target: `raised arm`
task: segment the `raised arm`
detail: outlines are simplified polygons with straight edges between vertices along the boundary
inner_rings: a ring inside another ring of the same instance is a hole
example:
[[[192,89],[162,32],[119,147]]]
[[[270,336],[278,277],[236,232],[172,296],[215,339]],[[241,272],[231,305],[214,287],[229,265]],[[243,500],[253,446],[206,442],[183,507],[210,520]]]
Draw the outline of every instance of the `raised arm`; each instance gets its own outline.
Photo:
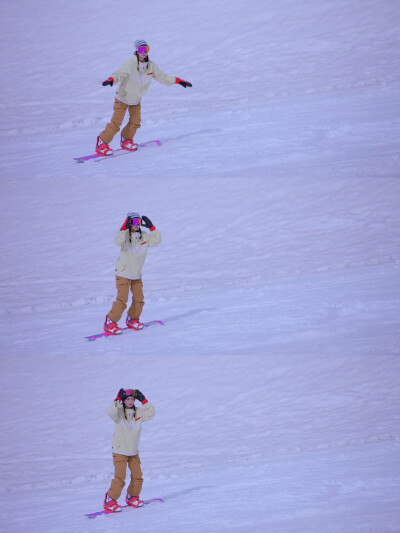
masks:
[[[148,246],[154,246],[158,245],[161,241],[161,233],[156,228],[149,218],[143,214],[142,219],[142,226],[149,229],[151,231],[148,235]]]
[[[138,421],[138,417],[141,417],[142,421],[144,422],[149,420],[154,416],[155,412],[154,406],[147,401],[149,400],[147,400],[142,392],[136,389],[135,392],[135,399],[139,400],[142,404],[142,407],[137,409],[136,421],[137,419]]]
[[[108,410],[108,414],[113,421],[116,422],[118,421],[120,417],[123,413],[123,401],[124,389],[120,389],[115,399],[111,404]]]

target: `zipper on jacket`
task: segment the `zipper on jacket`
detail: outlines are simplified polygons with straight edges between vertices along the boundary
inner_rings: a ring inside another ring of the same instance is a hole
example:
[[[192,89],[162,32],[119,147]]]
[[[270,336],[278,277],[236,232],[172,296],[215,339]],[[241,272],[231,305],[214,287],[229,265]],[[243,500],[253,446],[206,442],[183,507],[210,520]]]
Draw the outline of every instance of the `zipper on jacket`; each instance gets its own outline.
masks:
[[[147,62],[142,69],[139,64],[139,66],[138,71],[139,69],[140,81],[142,83],[146,82],[145,81],[144,75],[146,70],[147,70]]]

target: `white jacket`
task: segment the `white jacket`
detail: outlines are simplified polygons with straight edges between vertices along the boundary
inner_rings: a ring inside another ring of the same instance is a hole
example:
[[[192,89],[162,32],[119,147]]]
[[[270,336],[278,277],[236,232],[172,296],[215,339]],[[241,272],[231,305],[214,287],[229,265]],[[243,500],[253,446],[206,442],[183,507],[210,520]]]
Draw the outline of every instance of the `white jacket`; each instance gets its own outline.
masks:
[[[151,60],[141,63],[135,54],[131,59],[126,62],[116,71],[111,75],[115,83],[120,83],[116,93],[117,99],[128,105],[137,105],[140,103],[142,96],[146,93],[150,86],[152,79],[157,81],[166,85],[172,85],[176,83],[176,77],[167,75]]]
[[[137,232],[131,232],[131,243],[129,240],[129,229],[119,231],[114,240],[115,244],[121,247],[119,256],[115,270],[116,275],[129,279],[140,279],[142,274],[142,270],[147,253],[148,247],[157,246],[161,241],[161,234],[159,230],[155,229],[149,232],[142,231],[141,233]]]
[[[112,447],[113,452],[119,454],[129,456],[137,455],[139,451],[138,446],[143,422],[147,421],[153,417],[155,413],[154,406],[147,402],[139,408],[131,409],[125,409],[125,415],[122,402],[116,400],[112,402],[108,412],[109,417],[115,422],[115,426]]]

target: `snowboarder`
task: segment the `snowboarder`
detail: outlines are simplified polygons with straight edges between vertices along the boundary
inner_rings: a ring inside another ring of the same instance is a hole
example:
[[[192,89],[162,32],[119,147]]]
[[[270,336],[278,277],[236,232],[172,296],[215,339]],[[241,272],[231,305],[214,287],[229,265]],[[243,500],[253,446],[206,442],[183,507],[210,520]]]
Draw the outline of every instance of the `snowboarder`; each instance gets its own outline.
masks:
[[[105,86],[119,83],[114,105],[114,112],[111,120],[97,138],[96,149],[97,154],[103,156],[113,155],[113,150],[108,146],[120,128],[127,110],[129,111],[129,120],[121,133],[120,145],[124,149],[131,151],[137,150],[138,146],[133,140],[136,130],[141,126],[141,98],[148,91],[152,79],[167,85],[179,84],[185,88],[192,87],[192,84],[179,78],[167,75],[148,57],[150,48],[145,40],[138,39],[134,42],[135,50],[133,57],[125,63],[106,80],[101,84]]]
[[[126,471],[128,465],[131,473],[131,478],[125,500],[127,505],[136,508],[143,506],[143,501],[139,499],[143,481],[140,458],[139,457],[138,446],[143,422],[150,420],[154,415],[154,408],[139,390],[121,388],[107,413],[115,423],[115,427],[112,448],[115,473],[109,489],[105,495],[104,510],[112,512],[119,512],[123,509],[117,502],[125,485]],[[136,409],[134,403],[136,398],[143,406]]]
[[[126,308],[130,289],[132,293],[132,302],[127,314],[126,323],[128,328],[136,330],[143,329],[144,325],[139,320],[144,304],[143,285],[141,277],[148,247],[157,246],[161,241],[161,234],[146,215],[141,216],[136,212],[128,212],[125,220],[114,240],[115,244],[121,247],[116,267],[116,280],[117,296],[110,312],[106,316],[104,324],[104,331],[109,334],[117,335],[122,333],[122,329],[117,324]],[[148,228],[151,232],[143,232],[140,226]]]

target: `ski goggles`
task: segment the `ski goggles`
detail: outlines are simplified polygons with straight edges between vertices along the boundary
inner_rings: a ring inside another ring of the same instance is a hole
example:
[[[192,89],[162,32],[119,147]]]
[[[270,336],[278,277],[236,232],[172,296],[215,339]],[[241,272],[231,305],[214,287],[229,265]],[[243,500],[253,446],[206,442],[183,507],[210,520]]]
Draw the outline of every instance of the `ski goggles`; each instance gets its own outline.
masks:
[[[131,221],[131,225],[133,226],[137,225],[141,225],[141,219],[139,218],[132,218]]]
[[[126,391],[125,389],[125,393],[126,397],[132,396],[135,397],[136,395],[136,391],[131,389],[127,389]]]
[[[149,53],[150,49],[150,47],[148,46],[139,46],[137,50],[138,53],[140,54]]]

